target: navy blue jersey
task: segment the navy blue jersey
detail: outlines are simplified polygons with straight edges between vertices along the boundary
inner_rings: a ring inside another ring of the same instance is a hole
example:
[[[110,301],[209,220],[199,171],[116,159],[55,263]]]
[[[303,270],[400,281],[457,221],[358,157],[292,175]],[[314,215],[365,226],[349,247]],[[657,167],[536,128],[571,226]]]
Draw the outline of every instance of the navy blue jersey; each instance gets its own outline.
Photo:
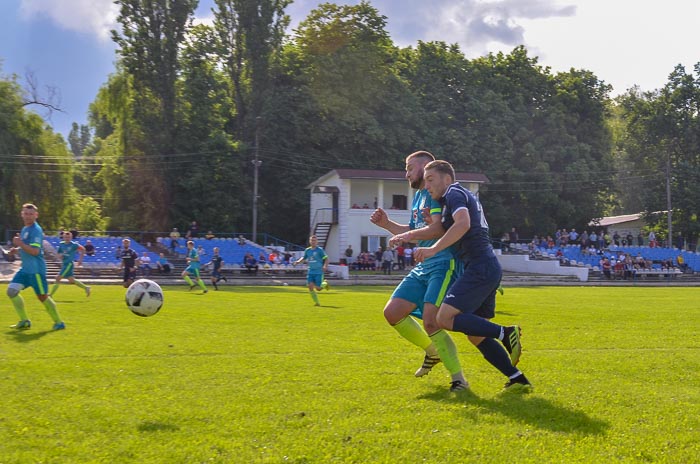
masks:
[[[464,188],[457,182],[448,187],[440,202],[442,206],[442,225],[446,231],[454,224],[453,214],[461,209],[467,209],[470,220],[470,228],[454,245],[454,251],[457,257],[465,262],[473,261],[482,258],[495,256],[492,247],[489,232],[489,227],[484,214],[482,206],[477,198],[469,191]]]
[[[213,270],[215,271],[219,271],[221,267],[223,260],[223,258],[219,255],[217,255],[212,257],[211,262],[213,266]]]

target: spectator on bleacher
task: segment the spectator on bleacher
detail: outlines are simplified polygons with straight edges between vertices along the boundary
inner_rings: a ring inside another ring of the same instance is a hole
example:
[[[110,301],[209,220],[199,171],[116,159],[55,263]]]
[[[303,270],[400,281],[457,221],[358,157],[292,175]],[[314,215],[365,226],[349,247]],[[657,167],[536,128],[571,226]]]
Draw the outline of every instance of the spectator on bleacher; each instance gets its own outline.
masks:
[[[618,260],[613,267],[614,268],[614,272],[615,278],[619,279],[623,279],[624,277],[624,262]]]
[[[644,239],[642,234],[641,231],[640,231],[637,236],[637,245],[640,247],[644,245]]]
[[[562,246],[561,239],[562,232],[561,229],[557,229],[557,230],[554,235],[555,242],[555,246],[558,247]]]
[[[682,232],[678,232],[675,243],[675,247],[679,249],[679,250],[683,250],[684,248],[685,243],[684,239],[682,235]]]
[[[597,248],[598,244],[598,236],[595,231],[596,230],[592,230],[591,234],[589,236],[589,245],[591,245]]]
[[[600,264],[603,274],[607,279],[611,279],[612,278],[611,271],[612,266],[610,261],[607,257],[603,257]]]
[[[211,239],[215,238],[215,234],[210,230],[206,233],[205,238],[207,240],[213,240]]]
[[[602,244],[601,248],[608,248],[611,243],[611,237],[609,233],[609,232],[606,231],[602,236],[602,240],[603,246]]]
[[[615,231],[612,237],[613,242],[616,246],[620,246],[620,236],[617,231]]]
[[[258,267],[259,267],[255,258],[252,254],[253,253],[247,252],[244,258],[244,265],[248,273],[251,274],[257,275]]]
[[[199,257],[206,255],[206,251],[201,244],[197,248],[197,253]]]
[[[624,278],[627,279],[632,279],[634,275],[635,269],[634,263],[632,258],[628,253],[625,257],[624,264]]]
[[[158,259],[156,263],[158,271],[162,274],[169,274],[171,271],[171,265],[167,260],[167,259],[164,255],[164,253],[160,253]]]
[[[589,245],[588,234],[587,230],[584,230],[579,237],[580,244],[582,248],[588,248]]]
[[[94,256],[95,254],[95,248],[94,244],[92,244],[91,240],[88,239],[85,244],[84,246],[85,250],[85,254],[88,256]]]
[[[685,273],[688,268],[688,264],[686,263],[682,254],[682,253],[677,256],[676,261],[678,267],[681,271]]]
[[[515,227],[512,227],[511,231],[508,233],[509,239],[509,248],[513,246],[518,243],[519,239],[519,235]]]
[[[509,251],[510,247],[510,240],[509,235],[506,231],[501,236],[500,240],[501,244],[500,248],[501,248],[503,252],[505,252]]]
[[[190,225],[187,230],[186,237],[188,240],[192,240],[196,238],[197,238],[199,231],[199,227],[196,221],[192,221]]]
[[[374,255],[375,259],[375,263],[377,263],[377,266],[382,266],[383,262],[383,251],[382,247],[380,247],[375,251]]]
[[[131,239],[123,239],[122,242],[123,247],[118,247],[119,253],[119,257],[122,262],[121,266],[123,271],[123,287],[128,288],[133,283],[136,273],[136,260],[138,259],[138,255],[134,250],[130,248]]]
[[[246,243],[246,239],[242,236],[244,235],[239,235],[238,240],[237,238],[238,243],[240,246],[244,246]]]
[[[258,259],[257,260],[260,265],[263,265],[267,263],[267,258],[264,252],[264,251],[261,250],[259,253]]]
[[[144,276],[150,276],[152,268],[151,267],[151,259],[147,252],[143,252],[141,257],[139,259],[139,268],[142,272]]]
[[[631,233],[628,233],[626,237],[627,241],[627,245],[629,246],[633,246],[634,244],[634,237]]]
[[[179,245],[179,240],[181,236],[180,233],[177,228],[173,228],[169,236],[171,240],[170,245],[171,250],[174,252],[175,250]]]
[[[578,244],[578,240],[579,236],[575,228],[572,228],[570,232],[569,233],[569,243],[572,244]]]
[[[654,247],[656,246],[656,236],[653,230],[651,232],[650,230],[648,237],[649,243],[649,247],[653,248]]]

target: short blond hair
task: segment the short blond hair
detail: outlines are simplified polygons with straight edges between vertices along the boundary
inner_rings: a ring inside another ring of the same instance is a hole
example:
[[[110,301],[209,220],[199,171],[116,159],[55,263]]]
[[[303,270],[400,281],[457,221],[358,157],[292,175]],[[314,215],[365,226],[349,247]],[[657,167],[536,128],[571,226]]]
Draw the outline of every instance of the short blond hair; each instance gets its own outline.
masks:
[[[455,172],[453,166],[449,162],[442,160],[436,160],[427,164],[424,169],[426,171],[433,170],[443,175],[449,175],[454,182],[456,178]]]

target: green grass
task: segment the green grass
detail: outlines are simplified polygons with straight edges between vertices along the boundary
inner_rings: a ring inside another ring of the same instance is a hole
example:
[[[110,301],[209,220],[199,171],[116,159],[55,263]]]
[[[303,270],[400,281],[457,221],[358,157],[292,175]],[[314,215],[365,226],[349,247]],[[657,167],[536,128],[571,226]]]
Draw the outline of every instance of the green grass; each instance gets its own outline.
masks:
[[[655,462],[684,463],[700,461],[700,288],[508,288],[499,301],[498,323],[520,323],[524,331],[524,353],[520,366],[536,387],[532,395],[500,394],[504,380],[462,336],[455,336],[472,393],[452,394],[448,390],[449,377],[442,366],[422,380],[411,375],[423,359],[420,351],[399,337],[384,321],[381,310],[392,289],[385,287],[335,287],[319,294],[323,307],[315,308],[304,287],[233,287],[203,295],[178,287],[165,288],[165,309],[151,318],[134,317],[123,304],[123,288],[95,286],[89,302],[77,287],[65,285],[55,296],[68,329],[50,333],[51,320],[30,292],[23,292],[34,327],[23,333],[0,327],[0,463],[354,463]],[[0,300],[2,327],[17,321],[8,299]]]

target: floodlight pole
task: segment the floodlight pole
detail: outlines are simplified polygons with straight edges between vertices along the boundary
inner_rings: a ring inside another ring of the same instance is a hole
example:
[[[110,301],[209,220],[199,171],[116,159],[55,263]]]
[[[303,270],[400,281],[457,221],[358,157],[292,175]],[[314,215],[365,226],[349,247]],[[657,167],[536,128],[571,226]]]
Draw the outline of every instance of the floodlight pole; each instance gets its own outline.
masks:
[[[252,217],[252,241],[257,243],[257,230],[258,196],[258,186],[259,168],[262,163],[259,159],[259,130],[261,117],[257,116],[256,119],[255,142],[255,158],[253,162],[254,168],[253,202]]]

